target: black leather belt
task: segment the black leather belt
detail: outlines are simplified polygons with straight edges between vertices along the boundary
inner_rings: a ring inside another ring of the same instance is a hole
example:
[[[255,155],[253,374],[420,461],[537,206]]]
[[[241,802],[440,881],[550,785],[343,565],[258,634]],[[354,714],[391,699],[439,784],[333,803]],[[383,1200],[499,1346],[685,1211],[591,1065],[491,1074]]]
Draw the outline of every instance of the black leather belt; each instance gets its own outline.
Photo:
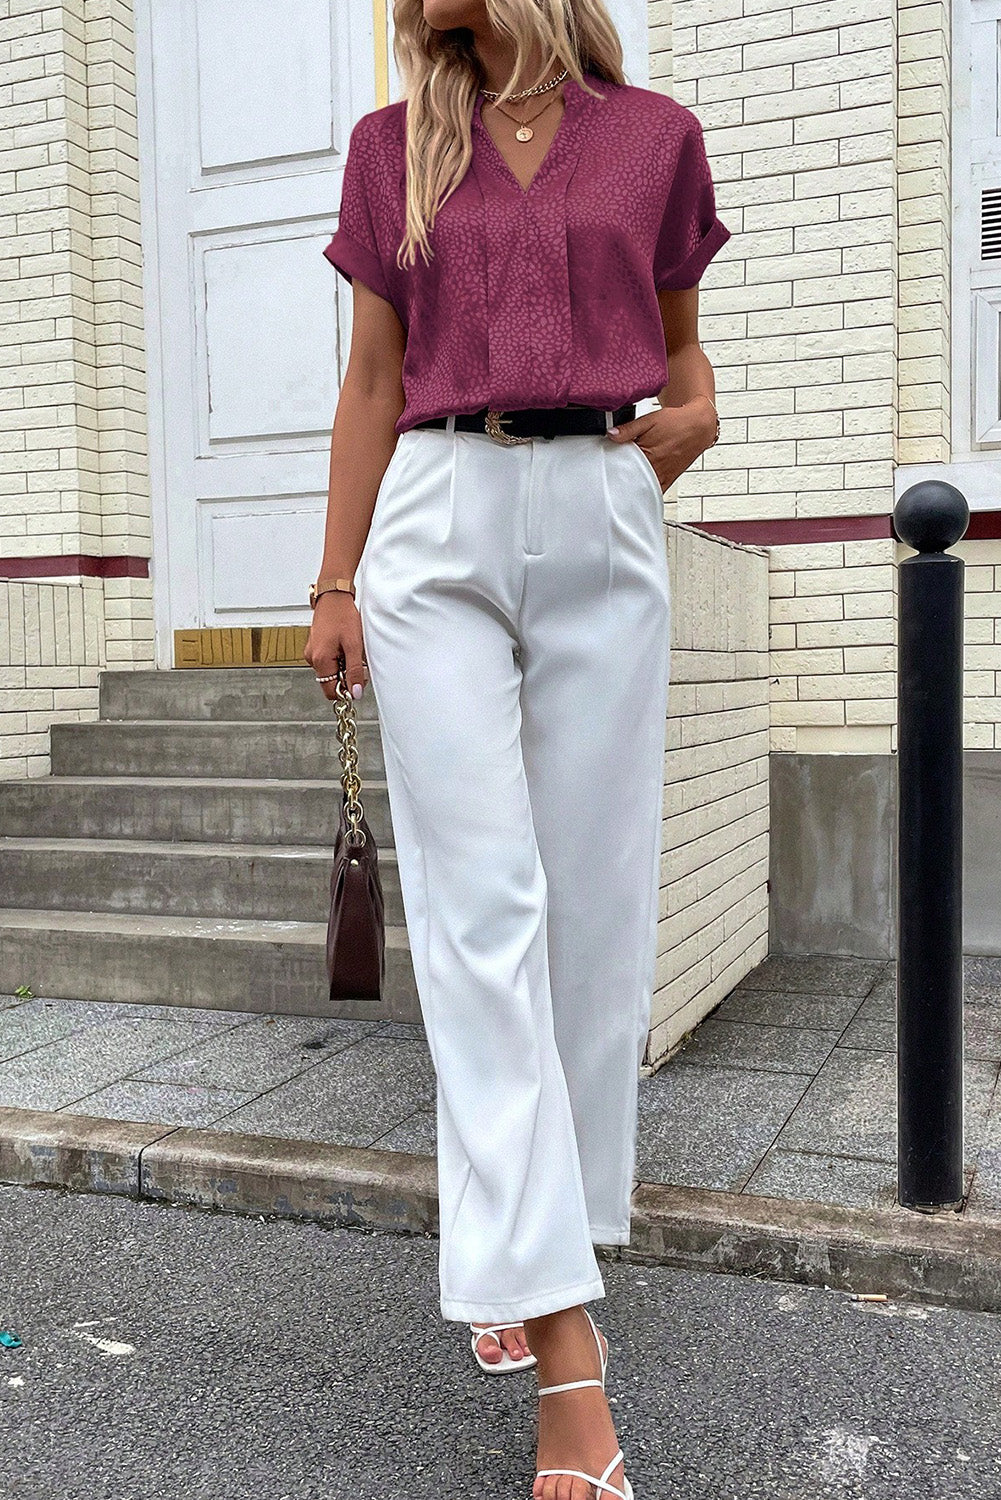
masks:
[[[484,432],[500,443],[523,441],[536,437],[550,439],[558,435],[581,435],[606,432],[606,408],[567,405],[553,408],[529,408],[502,411],[484,408],[472,413],[456,413],[454,424],[456,430]],[[635,403],[628,403],[613,411],[613,425],[632,420],[635,416]],[[413,425],[420,428],[445,428],[448,420],[446,415],[423,420]]]

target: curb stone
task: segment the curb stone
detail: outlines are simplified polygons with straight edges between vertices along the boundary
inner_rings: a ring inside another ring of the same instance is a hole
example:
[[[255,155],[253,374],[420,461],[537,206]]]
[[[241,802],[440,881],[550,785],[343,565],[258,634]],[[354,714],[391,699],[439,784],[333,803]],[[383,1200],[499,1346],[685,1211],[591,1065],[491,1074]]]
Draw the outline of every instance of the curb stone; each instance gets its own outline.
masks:
[[[958,1213],[921,1214],[902,1208],[864,1209],[658,1184],[639,1184],[633,1194],[632,1237],[621,1258],[699,1270],[743,1274],[858,1293],[885,1293],[890,1297],[932,1302],[970,1310],[1001,1313],[1001,1224],[965,1221]]]
[[[81,1191],[136,1196],[142,1150],[169,1132],[171,1127],[64,1113],[4,1107],[0,1109],[0,1183],[36,1186],[58,1186]]]
[[[436,1161],[428,1156],[224,1131],[106,1119],[76,1114],[0,1107],[0,1183],[125,1195],[152,1202],[309,1220],[325,1226],[421,1234],[438,1233]],[[970,1310],[1001,1312],[1001,1225],[963,1221],[957,1214],[919,1215],[903,1209],[861,1209],[660,1184],[638,1183],[633,1194],[632,1237],[629,1246],[596,1246],[600,1258],[733,1274],[942,1304]]]
[[[365,1227],[395,1232],[438,1233],[436,1164],[433,1158],[403,1153],[185,1127],[145,1148],[140,1159],[137,1196],[154,1201],[311,1220],[337,1227]]]

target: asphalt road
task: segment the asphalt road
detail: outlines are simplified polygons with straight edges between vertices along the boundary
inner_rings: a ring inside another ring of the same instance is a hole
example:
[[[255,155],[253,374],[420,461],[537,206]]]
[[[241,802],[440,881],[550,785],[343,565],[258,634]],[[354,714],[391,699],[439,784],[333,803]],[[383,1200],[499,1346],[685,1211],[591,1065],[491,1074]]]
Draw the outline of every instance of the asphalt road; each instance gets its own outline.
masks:
[[[301,1500],[530,1500],[534,1453],[534,1376],[487,1377],[475,1369],[461,1325],[443,1322],[437,1309],[436,1242],[172,1208],[58,1191],[0,1188],[0,1325],[22,1338],[20,1349],[0,1348],[0,1496],[5,1500]],[[608,1387],[637,1500],[1001,1500],[1001,1318],[924,1306],[859,1303],[845,1295],[747,1279],[604,1264],[607,1296],[590,1307],[611,1341]]]

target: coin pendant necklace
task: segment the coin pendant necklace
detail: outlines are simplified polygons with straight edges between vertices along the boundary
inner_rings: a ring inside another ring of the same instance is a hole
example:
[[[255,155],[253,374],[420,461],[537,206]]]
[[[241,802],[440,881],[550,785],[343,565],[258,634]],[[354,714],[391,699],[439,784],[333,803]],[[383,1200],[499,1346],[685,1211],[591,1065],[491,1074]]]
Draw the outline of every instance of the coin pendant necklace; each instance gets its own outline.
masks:
[[[550,99],[533,115],[527,121],[523,121],[519,117],[512,115],[500,105],[495,103],[493,107],[519,126],[514,137],[520,142],[527,142],[533,140],[534,132],[531,127],[530,121],[535,120],[550,107],[554,100]]]

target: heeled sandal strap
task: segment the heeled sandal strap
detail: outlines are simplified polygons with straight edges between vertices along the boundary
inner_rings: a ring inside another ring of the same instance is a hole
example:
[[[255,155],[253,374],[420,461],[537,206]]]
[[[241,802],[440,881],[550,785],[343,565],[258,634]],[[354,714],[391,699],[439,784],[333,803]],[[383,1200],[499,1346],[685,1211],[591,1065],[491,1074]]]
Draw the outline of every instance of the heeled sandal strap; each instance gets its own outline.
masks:
[[[597,1386],[603,1389],[603,1382],[599,1379],[592,1378],[541,1388],[537,1392],[537,1396],[573,1389],[591,1386]]]
[[[621,1500],[628,1500],[627,1493],[608,1482],[608,1477],[620,1462],[624,1462],[624,1455],[620,1449],[603,1472],[600,1479],[580,1471],[563,1468],[540,1469],[536,1477],[556,1475],[581,1478],[593,1486],[600,1492],[604,1492],[617,1497]]]
[[[502,1323],[480,1327],[469,1324],[474,1347],[481,1337],[491,1335],[500,1346],[501,1342],[497,1335],[501,1332],[519,1326],[519,1324]]]
[[[585,1307],[584,1311],[593,1334],[599,1357],[600,1364],[602,1372],[602,1383],[604,1383],[604,1378],[607,1362],[607,1350],[603,1350],[598,1328],[594,1320],[589,1311]]]

